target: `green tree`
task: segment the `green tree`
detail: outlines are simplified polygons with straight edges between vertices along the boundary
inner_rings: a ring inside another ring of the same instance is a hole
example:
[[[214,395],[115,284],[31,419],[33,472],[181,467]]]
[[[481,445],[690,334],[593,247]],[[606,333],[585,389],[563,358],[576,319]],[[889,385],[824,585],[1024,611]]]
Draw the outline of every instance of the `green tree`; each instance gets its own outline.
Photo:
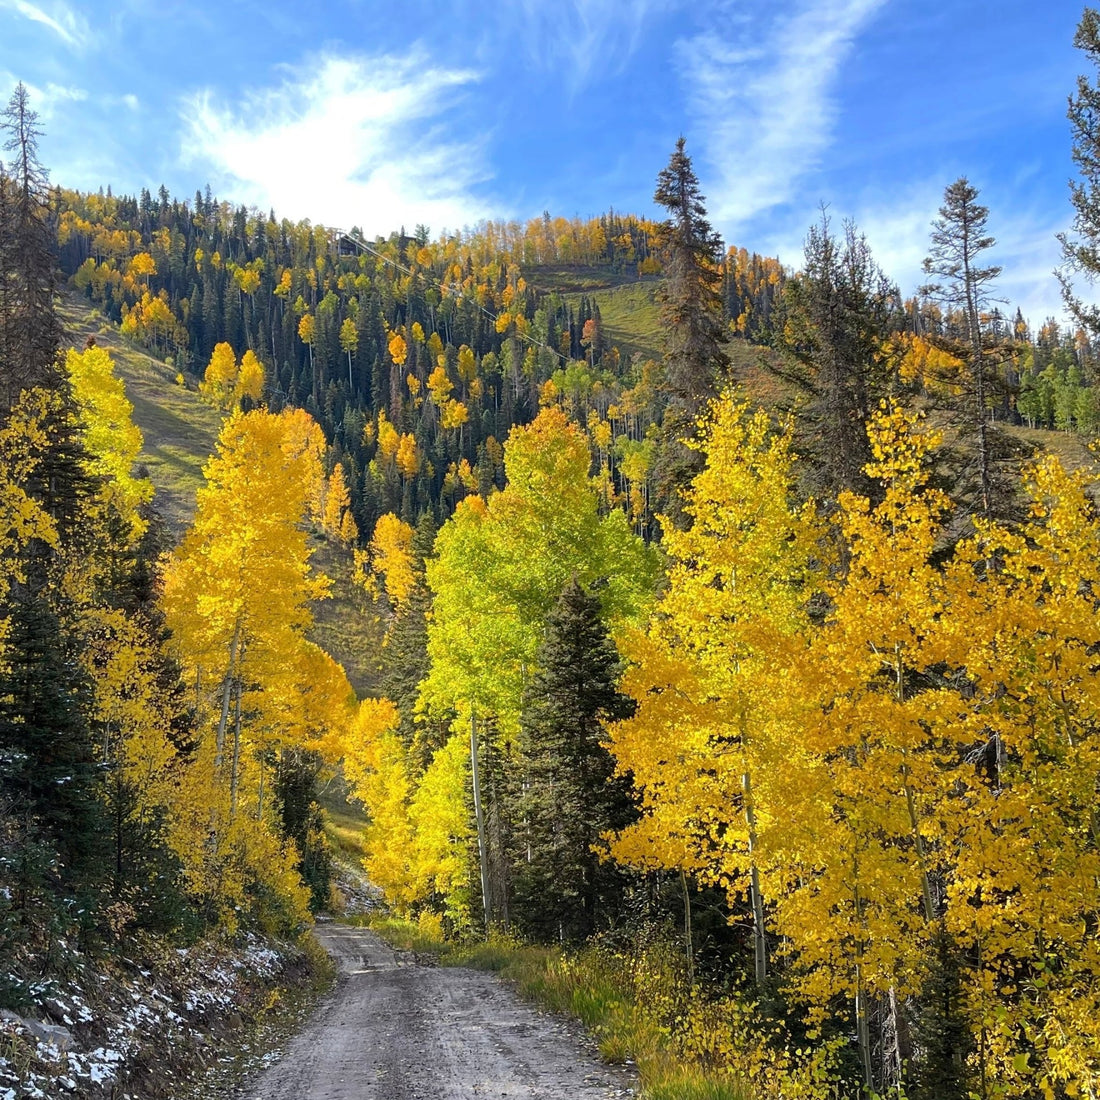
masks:
[[[40,134],[36,112],[30,109],[27,88],[19,82],[0,118],[0,128],[5,136],[3,150],[12,155],[0,165],[0,413],[7,414],[22,390],[40,386],[56,390],[64,380],[58,358],[62,329],[54,309],[56,281],[55,237],[50,224],[48,174],[38,160],[37,145]]]
[[[525,691],[520,741],[520,767],[524,775],[517,807],[517,854],[514,878],[516,919],[526,931],[542,939],[581,940],[611,922],[620,901],[625,877],[621,870],[598,855],[597,846],[605,834],[625,828],[636,816],[628,781],[614,775],[616,763],[604,744],[604,723],[624,719],[633,712],[633,701],[616,690],[621,668],[619,656],[603,622],[599,598],[584,591],[574,578],[568,583],[547,618],[536,671]]]
[[[977,202],[978,192],[963,176],[946,187],[943,205],[933,223],[930,252],[923,265],[924,273],[939,280],[922,287],[922,293],[961,313],[961,333],[945,340],[967,365],[962,410],[964,426],[975,441],[978,509],[987,519],[994,512],[995,476],[995,432],[989,416],[995,382],[994,363],[998,358],[996,345],[983,329],[982,314],[991,306],[991,285],[1001,271],[1001,266],[980,264],[980,255],[996,243],[986,230],[988,208]]]
[[[716,391],[717,384],[728,369],[720,261],[721,242],[706,217],[705,201],[681,136],[667,166],[659,173],[654,201],[669,211],[671,217],[661,226],[661,252],[665,275],[659,291],[664,342],[664,387],[669,398],[664,418],[664,443],[656,465],[657,488],[667,512],[680,518],[679,494],[702,465],[699,453],[684,446],[682,439],[694,436],[696,417]]]
[[[803,270],[784,286],[778,344],[787,354],[778,373],[796,384],[809,398],[802,409],[803,428],[800,450],[814,461],[809,467],[815,488],[834,498],[843,488],[868,494],[873,486],[863,468],[872,460],[866,427],[870,414],[889,389],[890,369],[883,350],[897,318],[898,292],[876,265],[866,240],[851,221],[845,221],[842,238],[834,235],[824,212],[818,225],[811,226],[805,242]]]
[[[1068,114],[1073,138],[1072,157],[1080,177],[1070,182],[1070,198],[1074,211],[1072,234],[1059,234],[1066,265],[1058,272],[1066,305],[1077,321],[1095,336],[1100,334],[1100,310],[1096,305],[1084,303],[1073,288],[1073,275],[1080,273],[1091,284],[1100,272],[1100,123],[1100,82],[1085,75],[1078,75],[1075,93],[1069,99]],[[1085,7],[1076,31],[1073,45],[1083,52],[1094,67],[1100,67],[1100,15],[1095,8]]]

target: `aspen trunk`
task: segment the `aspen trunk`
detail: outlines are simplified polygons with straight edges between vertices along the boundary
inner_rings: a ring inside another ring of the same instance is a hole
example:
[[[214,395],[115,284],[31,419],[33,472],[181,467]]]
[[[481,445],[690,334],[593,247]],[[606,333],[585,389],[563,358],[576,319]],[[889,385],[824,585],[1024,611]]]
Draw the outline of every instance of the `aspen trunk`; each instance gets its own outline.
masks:
[[[764,912],[759,873],[755,855],[757,842],[755,809],[753,804],[750,773],[744,772],[742,781],[745,798],[745,811],[748,830],[748,842],[750,858],[750,891],[753,916],[754,932],[755,979],[758,986],[762,986],[767,976],[767,951],[765,935]]]
[[[215,768],[220,769],[223,765],[225,738],[233,686],[236,676],[240,635],[240,621],[238,620],[235,626],[230,648],[229,662],[222,685],[222,696],[220,716],[216,734]]]
[[[241,684],[239,678],[236,683],[235,702],[235,715],[233,749],[231,775],[231,798],[230,815],[231,819],[235,817],[237,806],[239,759],[240,755],[241,729]]]
[[[486,837],[478,769],[478,750],[476,726],[476,717],[472,712],[470,730],[470,749],[471,775],[478,844],[479,864],[485,929],[487,933],[491,923],[491,912]]]
[[[680,876],[684,906],[684,934],[685,956],[687,961],[689,985],[694,987],[694,962],[690,896],[685,872],[681,867]]]

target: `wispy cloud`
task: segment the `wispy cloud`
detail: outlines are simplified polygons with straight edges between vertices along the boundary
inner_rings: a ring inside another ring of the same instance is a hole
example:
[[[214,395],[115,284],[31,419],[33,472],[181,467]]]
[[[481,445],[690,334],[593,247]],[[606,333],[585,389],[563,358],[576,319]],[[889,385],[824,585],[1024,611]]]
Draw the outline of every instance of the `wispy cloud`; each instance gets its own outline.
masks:
[[[185,100],[183,158],[193,166],[212,174],[212,182],[229,190],[233,199],[273,208],[283,215],[347,227],[358,225],[369,233],[388,233],[402,224],[457,228],[495,212],[472,193],[486,178],[481,136],[463,134],[460,142],[442,130],[441,119],[479,75],[471,71],[434,67],[419,51],[406,56],[356,57],[325,55],[289,71],[280,86],[242,94],[238,108],[219,102],[211,91],[202,91]]]
[[[514,34],[532,62],[560,73],[571,92],[576,93],[593,78],[598,70],[606,74],[618,74],[624,69],[637,48],[650,17],[678,6],[683,0],[540,0],[520,0]]]
[[[88,93],[85,89],[48,82],[41,86],[24,79],[22,82],[27,89],[29,104],[39,117],[40,122],[49,122],[55,115],[58,109],[66,104],[88,100]],[[0,87],[5,89],[14,88],[20,81],[17,76],[9,72],[0,72]]]
[[[27,0],[0,0],[0,9],[9,10],[26,19],[46,27],[63,40],[66,44],[75,49],[83,49],[91,44],[94,37],[86,18],[57,0],[53,0],[47,4],[35,4]]]
[[[777,15],[775,6],[753,10],[729,4],[720,4],[713,29],[676,43],[676,60],[704,145],[704,158],[714,169],[709,197],[712,216],[728,231],[791,199],[805,173],[817,165],[832,140],[835,118],[834,83],[849,54],[856,36],[886,0],[800,0],[791,13]]]
[[[1003,269],[990,291],[994,297],[1003,300],[1002,311],[1020,309],[1035,329],[1049,316],[1065,320],[1059,286],[1053,273],[1061,258],[1056,235],[1063,227],[1058,214],[1033,203],[1014,201],[1014,191],[1004,188],[979,194],[979,201],[989,207],[988,228],[996,243],[982,259]],[[847,209],[836,205],[826,208],[834,232],[840,233],[843,220],[850,217],[869,244],[875,262],[907,298],[928,281],[921,266],[929,252],[932,224],[943,202],[944,187],[953,179],[949,173],[898,186],[887,196],[866,189]],[[821,217],[821,208],[800,204],[769,224],[769,229],[752,242],[752,247],[767,255],[778,255],[787,266],[797,269],[803,265],[803,247],[808,227]]]

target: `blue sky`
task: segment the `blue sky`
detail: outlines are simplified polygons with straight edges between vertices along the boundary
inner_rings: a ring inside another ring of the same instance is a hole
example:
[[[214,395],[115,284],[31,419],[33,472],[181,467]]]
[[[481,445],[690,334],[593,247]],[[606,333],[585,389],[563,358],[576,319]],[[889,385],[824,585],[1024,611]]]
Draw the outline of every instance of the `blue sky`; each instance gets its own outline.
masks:
[[[1071,222],[1066,183],[1073,171],[1065,101],[1086,61],[1071,45],[1082,4],[1065,0],[782,0],[501,0],[497,3],[331,0],[322,5],[240,2],[0,0],[0,92],[25,81],[46,132],[40,151],[55,183],[125,193],[161,185],[187,197],[210,182],[218,196],[274,209],[278,215],[383,233],[424,222],[434,234],[488,217],[525,219],[542,213],[589,216],[609,209],[654,215],[653,181],[682,132],[716,226],[727,241],[798,264],[804,234],[824,202],[836,220],[851,216],[866,233],[878,261],[908,294],[918,285],[930,226],[946,184],[964,174],[980,189],[998,245],[990,258],[1005,267],[998,291],[1037,323],[1058,309],[1056,234]]]

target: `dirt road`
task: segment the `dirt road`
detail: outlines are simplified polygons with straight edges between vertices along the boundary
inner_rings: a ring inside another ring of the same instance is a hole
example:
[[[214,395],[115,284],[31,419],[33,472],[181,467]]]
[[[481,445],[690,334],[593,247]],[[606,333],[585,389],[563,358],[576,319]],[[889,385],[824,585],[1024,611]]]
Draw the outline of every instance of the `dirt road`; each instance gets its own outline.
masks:
[[[520,1001],[515,994],[492,975],[467,969],[424,967],[392,950],[368,930],[331,924],[317,930],[320,939],[337,960],[341,973],[337,984],[286,1049],[285,1055],[241,1093],[248,1100],[509,1100],[606,1100],[633,1095],[631,1076],[624,1070],[603,1065],[582,1047],[573,1027]]]

